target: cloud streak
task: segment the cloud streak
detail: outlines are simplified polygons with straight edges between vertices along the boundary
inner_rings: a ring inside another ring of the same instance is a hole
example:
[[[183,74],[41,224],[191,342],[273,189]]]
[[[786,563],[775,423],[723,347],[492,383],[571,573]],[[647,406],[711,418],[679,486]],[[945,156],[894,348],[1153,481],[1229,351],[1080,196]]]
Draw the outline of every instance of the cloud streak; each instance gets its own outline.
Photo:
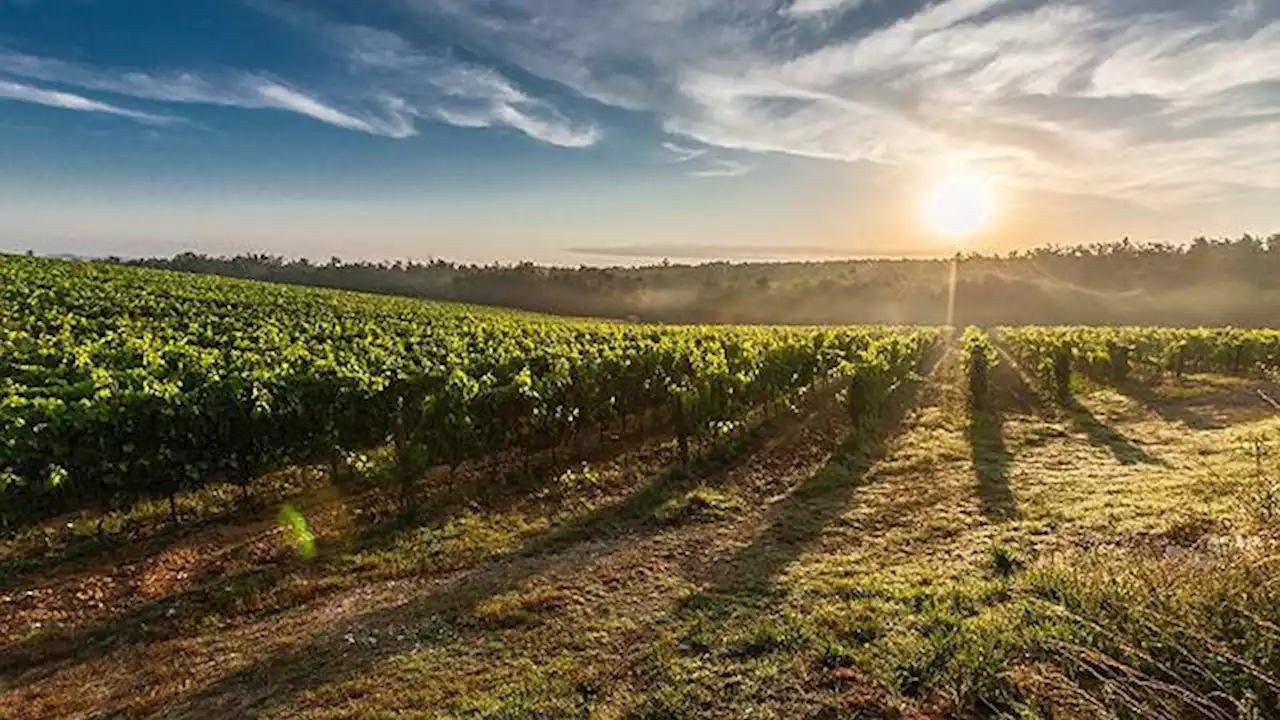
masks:
[[[677,163],[683,163],[695,160],[707,154],[708,150],[704,148],[695,148],[668,141],[666,141],[660,144],[662,149],[667,154],[667,158],[670,162]]]
[[[166,125],[181,121],[178,117],[142,112],[94,100],[75,94],[42,88],[25,84],[0,80],[0,99],[30,103],[75,111],[112,115],[151,125]]]
[[[693,177],[708,178],[729,178],[740,177],[749,173],[753,168],[749,165],[738,160],[715,160],[707,167],[690,171],[689,175]]]
[[[356,117],[326,105],[300,92],[271,81],[256,79],[249,84],[265,106],[294,112],[341,128],[394,138],[403,138],[415,135],[416,131],[403,106],[390,97],[385,101],[386,111],[384,118],[373,120]]]
[[[100,68],[50,58],[0,52],[0,72],[45,82],[62,84],[96,92],[166,103],[211,105],[247,109],[270,109],[296,113],[340,128],[391,138],[404,138],[416,134],[410,113],[389,98],[384,98],[378,110],[347,111],[325,102],[304,91],[262,74],[254,73],[231,73],[211,75],[188,72],[150,73],[132,70]]]
[[[752,171],[752,166],[738,160],[714,157],[712,148],[693,147],[670,141],[664,141],[659,145],[667,162],[691,168],[686,173],[689,177],[706,178],[728,178],[739,177]]]
[[[781,13],[795,17],[806,17],[854,9],[866,3],[868,0],[793,0],[789,5],[785,6]]]

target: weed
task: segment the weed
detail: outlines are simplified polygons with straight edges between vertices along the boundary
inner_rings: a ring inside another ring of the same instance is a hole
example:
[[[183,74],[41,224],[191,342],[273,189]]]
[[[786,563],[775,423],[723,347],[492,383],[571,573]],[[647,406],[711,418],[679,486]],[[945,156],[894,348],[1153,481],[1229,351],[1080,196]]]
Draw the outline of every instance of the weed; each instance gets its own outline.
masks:
[[[1025,564],[1012,549],[1003,545],[996,545],[991,550],[991,565],[997,576],[1004,578],[1010,577]]]
[[[1267,438],[1262,436],[1249,437],[1249,459],[1251,463],[1251,472],[1244,480],[1237,494],[1237,501],[1241,504],[1248,515],[1255,519],[1260,530],[1267,532],[1273,532],[1280,529],[1280,470],[1274,458],[1273,448]]]

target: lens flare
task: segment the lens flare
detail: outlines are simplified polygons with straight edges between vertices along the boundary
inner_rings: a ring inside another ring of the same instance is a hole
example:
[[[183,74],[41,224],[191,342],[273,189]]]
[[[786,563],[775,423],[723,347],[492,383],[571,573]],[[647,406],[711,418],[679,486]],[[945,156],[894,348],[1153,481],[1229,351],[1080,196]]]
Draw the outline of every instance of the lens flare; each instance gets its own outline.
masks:
[[[307,560],[312,559],[316,553],[316,542],[315,537],[302,513],[292,506],[287,504],[281,507],[278,517],[278,521],[282,528],[289,534],[300,557]]]

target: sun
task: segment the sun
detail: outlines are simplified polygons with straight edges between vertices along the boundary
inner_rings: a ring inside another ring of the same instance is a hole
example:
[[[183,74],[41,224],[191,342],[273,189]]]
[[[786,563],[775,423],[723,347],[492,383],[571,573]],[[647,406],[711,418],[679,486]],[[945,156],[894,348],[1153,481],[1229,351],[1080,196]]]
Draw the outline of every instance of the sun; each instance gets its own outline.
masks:
[[[997,203],[995,190],[989,181],[981,175],[968,171],[952,170],[938,179],[926,195],[922,209],[924,222],[932,233],[954,240],[968,239],[988,226],[995,215]]]

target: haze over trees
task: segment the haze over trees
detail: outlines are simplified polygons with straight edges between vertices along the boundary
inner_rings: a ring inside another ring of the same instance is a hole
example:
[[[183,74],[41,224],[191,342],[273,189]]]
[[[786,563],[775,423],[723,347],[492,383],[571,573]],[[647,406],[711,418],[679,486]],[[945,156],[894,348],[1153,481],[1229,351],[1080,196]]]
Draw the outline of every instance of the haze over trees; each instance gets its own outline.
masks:
[[[686,323],[897,323],[938,324],[946,321],[951,259],[866,259],[830,262],[663,264],[640,267],[544,267],[529,263],[480,266],[445,261],[345,262],[335,257],[324,264],[263,254],[220,257],[187,252],[170,258],[130,261],[149,267],[377,293],[496,305],[561,314]],[[1105,324],[1195,326],[1204,325],[1269,326],[1280,317],[1280,236],[1245,236],[1235,239],[1196,239],[1187,244],[1118,242],[1066,247],[1043,247],[1001,256],[963,254],[958,263],[955,324]]]

